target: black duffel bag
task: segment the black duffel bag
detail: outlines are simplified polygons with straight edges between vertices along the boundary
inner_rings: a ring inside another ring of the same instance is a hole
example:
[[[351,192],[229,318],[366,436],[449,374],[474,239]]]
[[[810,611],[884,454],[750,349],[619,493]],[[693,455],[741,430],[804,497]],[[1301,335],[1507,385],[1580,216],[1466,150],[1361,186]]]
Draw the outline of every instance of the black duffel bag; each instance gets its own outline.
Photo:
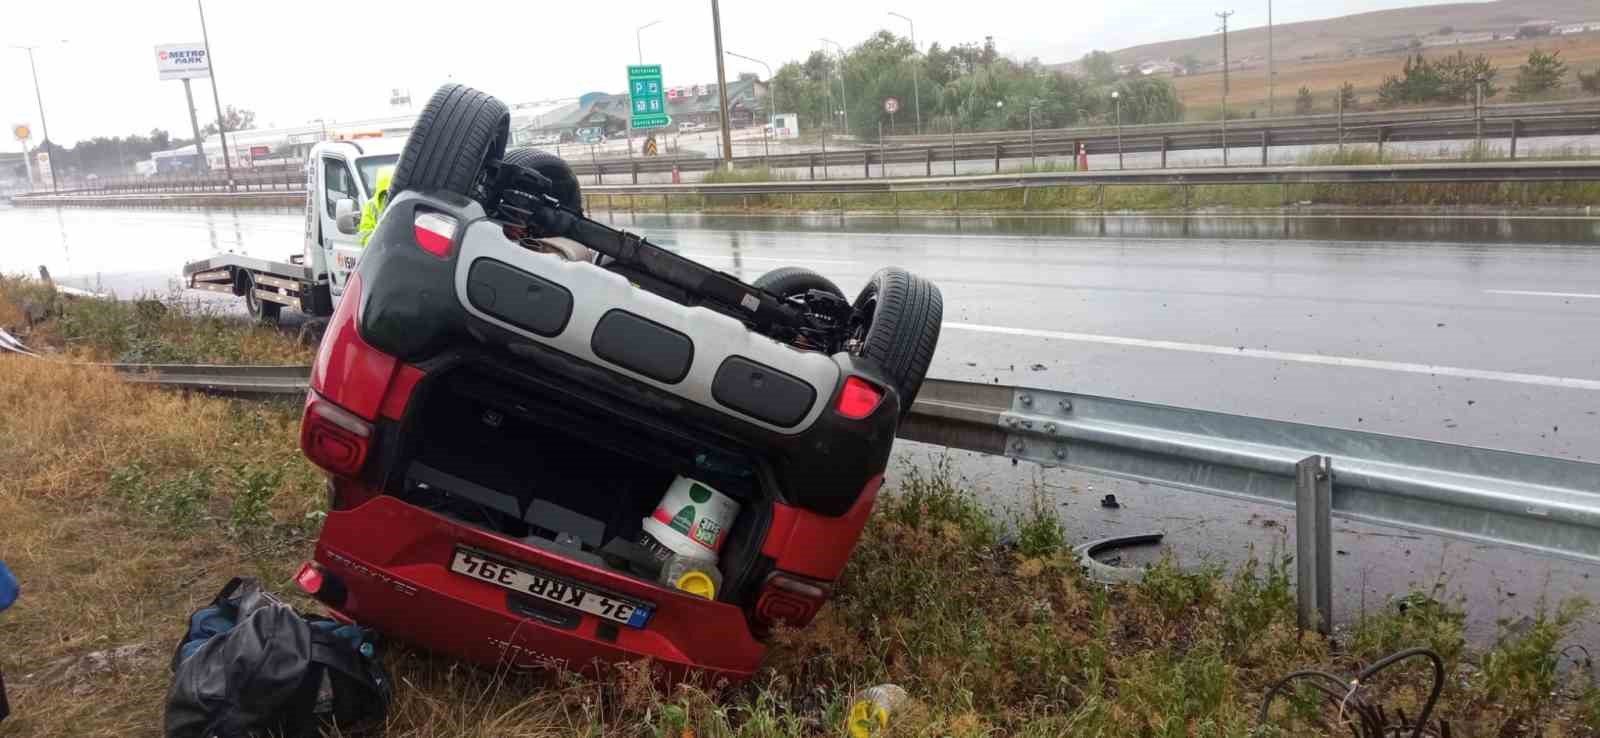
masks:
[[[346,732],[383,720],[390,700],[388,675],[374,657],[372,635],[365,629],[325,618],[303,616],[265,591],[253,577],[234,578],[208,606],[194,612],[171,661],[174,677],[166,702],[164,728],[167,738],[244,738],[254,736],[316,736],[321,727],[335,725]]]

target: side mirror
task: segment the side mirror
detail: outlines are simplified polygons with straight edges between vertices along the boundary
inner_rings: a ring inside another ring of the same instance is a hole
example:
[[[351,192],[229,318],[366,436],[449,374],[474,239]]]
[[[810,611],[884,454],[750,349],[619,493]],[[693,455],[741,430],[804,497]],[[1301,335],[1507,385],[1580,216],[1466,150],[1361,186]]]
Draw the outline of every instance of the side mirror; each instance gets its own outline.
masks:
[[[336,226],[341,233],[347,235],[354,235],[358,233],[361,214],[358,212],[354,199],[344,198],[335,202]]]

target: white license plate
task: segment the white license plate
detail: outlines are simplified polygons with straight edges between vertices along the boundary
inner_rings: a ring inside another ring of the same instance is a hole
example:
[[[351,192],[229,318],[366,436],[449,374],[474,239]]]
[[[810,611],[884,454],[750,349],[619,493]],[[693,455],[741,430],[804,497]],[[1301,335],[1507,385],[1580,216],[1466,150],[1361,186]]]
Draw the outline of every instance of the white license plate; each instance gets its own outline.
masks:
[[[466,549],[456,548],[450,568],[454,572],[548,602],[595,615],[606,621],[643,629],[653,613],[653,605],[599,593],[591,589],[548,574],[538,573],[517,566],[513,566]]]

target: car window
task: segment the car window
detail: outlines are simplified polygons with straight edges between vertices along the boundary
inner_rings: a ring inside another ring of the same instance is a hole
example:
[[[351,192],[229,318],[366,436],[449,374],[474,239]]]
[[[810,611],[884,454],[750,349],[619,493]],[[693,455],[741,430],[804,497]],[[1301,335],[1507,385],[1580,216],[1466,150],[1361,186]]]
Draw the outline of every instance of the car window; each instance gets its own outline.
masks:
[[[396,165],[400,154],[389,155],[364,157],[357,159],[356,165],[358,172],[367,192],[375,192],[378,172],[385,167],[392,167]]]
[[[336,205],[338,200],[347,198],[359,202],[358,188],[347,164],[341,160],[332,158],[323,158],[326,199],[326,210],[329,218],[337,218]]]

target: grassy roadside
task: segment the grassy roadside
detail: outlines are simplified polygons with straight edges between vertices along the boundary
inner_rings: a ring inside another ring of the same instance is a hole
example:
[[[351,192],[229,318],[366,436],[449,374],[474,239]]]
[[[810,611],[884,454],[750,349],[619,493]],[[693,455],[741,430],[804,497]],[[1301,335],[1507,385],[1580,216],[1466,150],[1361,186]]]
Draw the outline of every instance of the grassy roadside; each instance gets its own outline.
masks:
[[[1275,209],[1307,205],[1355,207],[1417,207],[1578,208],[1600,204],[1600,184],[1572,182],[1531,182],[1527,183],[1431,184],[1215,185],[1189,186],[1153,185],[1062,186],[986,192],[950,193],[742,195],[681,196],[672,198],[669,210],[688,212],[929,212],[1042,213],[1072,211],[1187,211],[1213,209]],[[1299,166],[1510,161],[1509,151],[1489,145],[1460,152],[1379,152],[1374,145],[1350,145],[1342,151],[1330,146],[1303,152],[1294,163]],[[590,196],[591,209],[660,211],[665,208],[661,196],[595,196]],[[755,183],[798,179],[793,172],[754,169],[708,173],[705,183]],[[1572,149],[1538,159],[1569,160],[1593,158],[1588,149]],[[1068,171],[1070,164],[1010,167],[1007,172]]]
[[[216,307],[176,295],[143,297],[127,301],[68,298],[36,280],[0,274],[0,326],[37,352],[49,352],[79,361],[146,363],[309,364],[315,352],[274,327],[253,324],[242,315],[229,315]]]
[[[1354,624],[1332,643],[1296,632],[1288,561],[1272,559],[1235,570],[1162,562],[1137,586],[1102,587],[1082,577],[1046,493],[1010,516],[985,511],[945,461],[901,464],[830,604],[808,630],[780,633],[767,666],[751,684],[735,688],[658,685],[627,668],[600,682],[561,672],[502,676],[396,646],[387,655],[398,691],[387,734],[394,737],[596,735],[655,736],[815,736],[840,734],[851,693],[883,681],[901,684],[917,703],[897,713],[893,734],[931,736],[1249,736],[1264,687],[1293,669],[1315,666],[1346,674],[1397,648],[1426,643],[1446,657],[1449,672],[1441,710],[1458,736],[1600,736],[1600,692],[1566,669],[1558,648],[1583,604],[1553,604],[1531,623],[1508,628],[1499,645],[1474,653],[1463,644],[1460,611],[1445,592],[1421,593]],[[292,593],[288,578],[310,550],[323,500],[319,476],[296,450],[297,408],[184,395],[122,384],[104,370],[0,354],[0,541],[0,554],[23,581],[23,598],[0,618],[0,659],[17,713],[0,728],[3,736],[157,736],[169,656],[183,617],[235,574],[254,574],[279,593]],[[1369,699],[1414,715],[1424,696],[1419,669],[1392,671],[1365,689]],[[1333,734],[1307,721],[1268,735]],[[1297,702],[1295,716],[1334,715]]]

